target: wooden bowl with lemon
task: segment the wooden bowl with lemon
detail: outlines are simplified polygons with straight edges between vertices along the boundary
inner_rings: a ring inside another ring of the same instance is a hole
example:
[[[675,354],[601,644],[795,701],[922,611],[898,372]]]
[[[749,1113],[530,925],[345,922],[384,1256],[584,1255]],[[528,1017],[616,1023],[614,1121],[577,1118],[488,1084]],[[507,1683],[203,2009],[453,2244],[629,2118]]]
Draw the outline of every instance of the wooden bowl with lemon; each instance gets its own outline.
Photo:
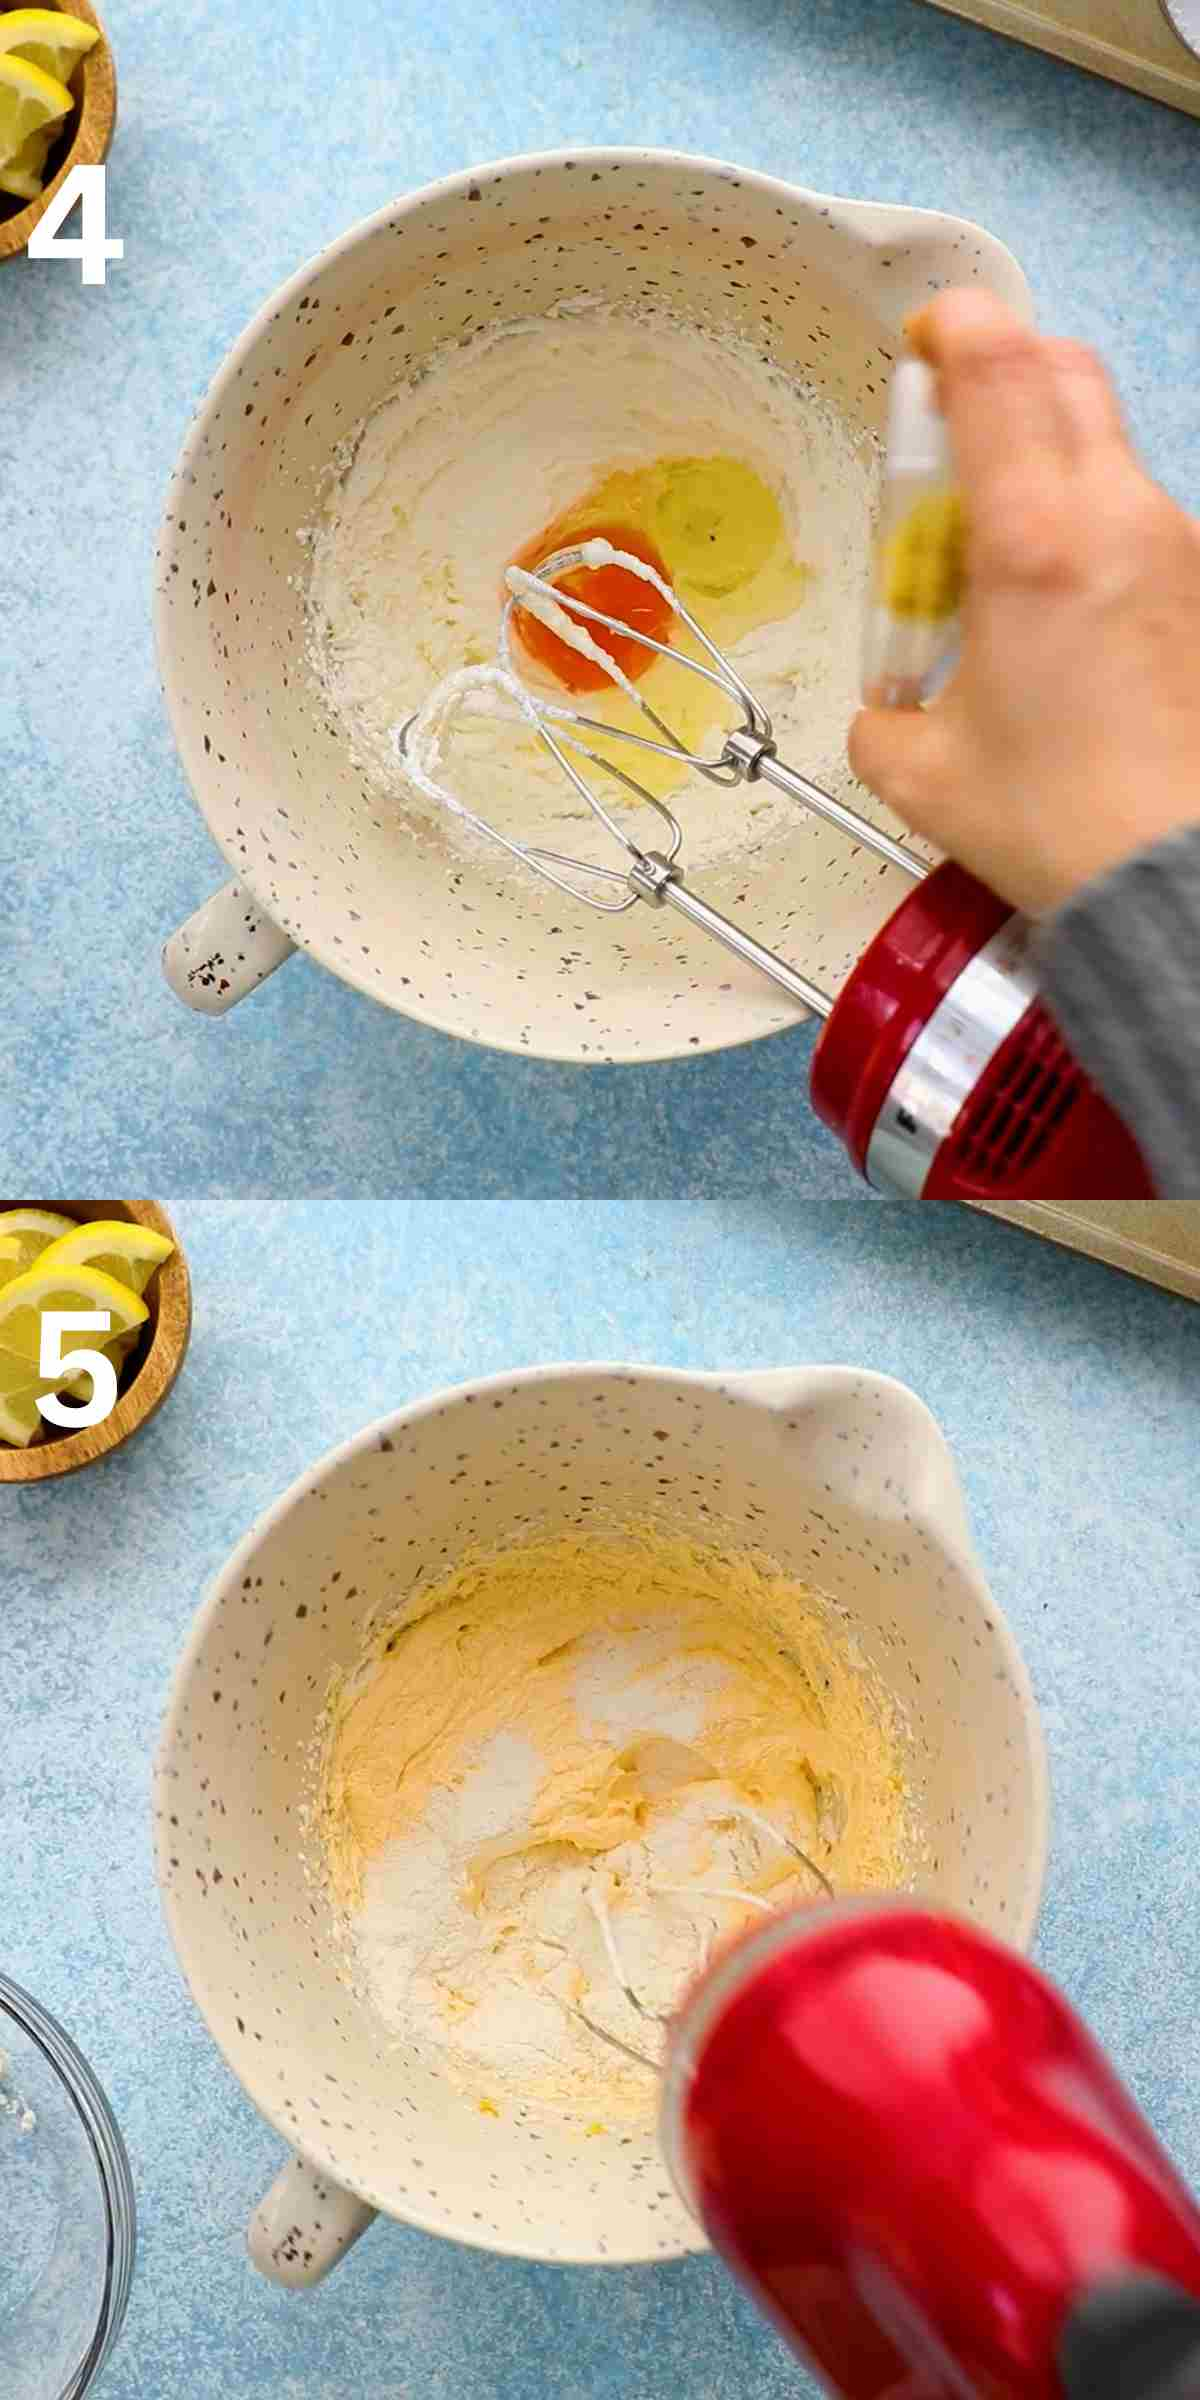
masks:
[[[191,1324],[190,1276],[173,1227],[165,1212],[151,1201],[0,1201],[0,1481],[29,1483],[77,1471],[116,1450],[155,1413],[176,1379],[186,1354]],[[115,1405],[99,1422],[76,1430],[45,1421],[38,1399],[60,1398],[64,1410],[91,1395],[91,1372],[44,1375],[39,1372],[42,1320],[47,1311],[109,1313],[110,1332],[64,1332],[61,1346],[99,1349],[112,1363],[117,1389]]]
[[[19,255],[73,166],[100,164],[108,154],[116,121],[116,80],[110,45],[90,0],[71,0],[71,7],[0,8],[0,259]]]

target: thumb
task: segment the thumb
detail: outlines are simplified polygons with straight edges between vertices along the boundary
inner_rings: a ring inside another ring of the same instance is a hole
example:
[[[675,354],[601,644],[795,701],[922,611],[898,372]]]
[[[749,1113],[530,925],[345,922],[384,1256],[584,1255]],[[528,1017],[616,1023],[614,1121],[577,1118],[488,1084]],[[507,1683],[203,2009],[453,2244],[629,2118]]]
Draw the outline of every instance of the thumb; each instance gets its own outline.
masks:
[[[915,831],[931,834],[941,815],[941,801],[946,779],[947,753],[947,725],[939,710],[871,708],[863,708],[852,722],[848,739],[848,760],[856,777]]]

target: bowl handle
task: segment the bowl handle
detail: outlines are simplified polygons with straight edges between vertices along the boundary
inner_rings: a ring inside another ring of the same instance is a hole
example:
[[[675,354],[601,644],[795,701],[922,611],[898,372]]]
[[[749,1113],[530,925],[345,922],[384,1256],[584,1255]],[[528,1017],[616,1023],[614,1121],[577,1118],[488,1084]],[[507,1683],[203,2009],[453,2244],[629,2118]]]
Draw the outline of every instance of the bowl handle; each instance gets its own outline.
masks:
[[[325,2278],[372,2223],[378,2211],[310,2165],[303,2157],[295,2154],[277,2177],[251,2218],[246,2241],[253,2264],[268,2279],[294,2290],[309,2288]]]
[[[191,1008],[209,1016],[223,1015],[267,979],[295,951],[293,942],[238,881],[232,881],[207,900],[166,942],[162,955],[163,972],[173,992]]]

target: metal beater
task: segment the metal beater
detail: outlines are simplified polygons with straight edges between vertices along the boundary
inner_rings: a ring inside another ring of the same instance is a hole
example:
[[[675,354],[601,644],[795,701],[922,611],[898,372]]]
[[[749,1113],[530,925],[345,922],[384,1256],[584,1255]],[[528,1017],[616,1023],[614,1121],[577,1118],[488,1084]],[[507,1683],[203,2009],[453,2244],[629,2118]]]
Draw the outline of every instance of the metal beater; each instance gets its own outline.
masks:
[[[582,736],[597,735],[671,759],[717,784],[766,781],[919,882],[930,872],[925,861],[777,757],[768,713],[678,596],[650,565],[605,543],[587,542],[552,552],[533,573],[511,568],[499,635],[500,683],[516,684],[529,706],[521,708],[584,802],[631,861],[624,872],[512,840],[459,801],[450,804],[474,829],[567,894],[601,913],[620,914],[640,900],[673,908],[811,1011],[827,1019],[835,1003],[820,987],[694,893],[684,881],[680,864],[684,832],[673,811],[630,774],[596,752]],[[642,736],[557,704],[522,683],[513,665],[511,642],[515,615],[530,604],[565,641],[575,620],[598,625],[692,671],[719,691],[739,710],[742,722],[725,735],[719,755],[704,757],[690,751],[600,646],[589,642],[586,650],[636,704],[653,732]],[[579,568],[614,563],[652,584],[705,655],[708,665],[555,587],[556,579]],[[568,747],[657,813],[668,834],[665,850],[642,849],[568,755]],[[585,887],[589,879],[625,887],[622,898],[603,897]],[[407,760],[414,715],[395,736],[400,756]]]
[[[598,1873],[586,1888],[586,1902],[598,1928],[607,1965],[627,2005],[644,2024],[661,2028],[671,2023],[674,2012],[653,2009],[640,1997],[624,1961],[611,1910]],[[785,1852],[803,1869],[822,1898],[836,1898],[834,1886],[825,1872],[793,1838],[749,1803],[723,1796],[719,1815],[741,1819],[769,1842]],[[710,1900],[751,1908],[770,1916],[778,1904],[758,1893],[729,1884],[695,1880],[685,1883],[655,1880],[643,1887],[645,1895],[693,1901]],[[657,2071],[660,2061],[602,2026],[580,2004],[566,2001],[565,2005],[594,2035],[632,2061]],[[705,1782],[719,1778],[715,1767],[689,1744],[659,1740],[658,1747],[668,1747],[676,1760],[676,1780]],[[703,1974],[711,1960],[711,1941],[702,1941],[694,1972]]]
[[[1153,1183],[1134,1138],[1081,1068],[1039,995],[1030,923],[950,860],[934,867],[778,757],[769,715],[687,607],[650,565],[598,538],[552,552],[533,574],[510,567],[496,667],[468,670],[459,683],[482,680],[502,687],[566,774],[576,793],[629,859],[624,871],[512,840],[466,806],[427,772],[419,753],[431,701],[393,737],[413,783],[556,888],[601,913],[620,914],[640,901],[669,906],[825,1022],[809,1068],[811,1102],[869,1184],[898,1196],[984,1200],[1155,1197]],[[835,999],[688,888],[679,863],[684,833],[674,812],[631,774],[593,748],[591,736],[670,759],[717,784],[765,781],[908,877],[913,888],[876,935]],[[515,671],[510,647],[514,618],[524,608],[593,661],[634,701],[649,730],[617,728],[530,690]],[[711,757],[689,751],[588,630],[591,624],[630,640],[699,676],[725,697],[741,718]],[[701,654],[691,656],[559,589],[557,579],[574,570],[617,565],[655,587]],[[656,812],[668,835],[664,849],[645,849],[609,810],[578,764],[581,759]]]

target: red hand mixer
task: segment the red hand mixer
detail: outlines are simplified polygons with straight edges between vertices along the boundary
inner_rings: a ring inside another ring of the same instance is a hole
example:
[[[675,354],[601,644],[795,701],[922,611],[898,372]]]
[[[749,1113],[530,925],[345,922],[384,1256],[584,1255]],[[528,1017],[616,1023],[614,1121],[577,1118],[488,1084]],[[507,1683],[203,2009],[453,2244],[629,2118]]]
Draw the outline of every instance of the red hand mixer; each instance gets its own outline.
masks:
[[[754,1929],[709,1969],[672,2028],[665,2071],[662,2134],[677,2189],[723,2255],[829,2390],[850,2400],[1193,2400],[1200,2391],[1200,2211],[1096,2043],[1062,1997],[1025,1960],[966,1922],[901,1898],[817,1903]]]
[[[934,867],[777,757],[768,715],[732,665],[652,565],[602,537],[552,552],[533,574],[510,568],[497,665],[459,671],[394,736],[409,780],[556,887],[600,912],[617,915],[641,901],[670,906],[825,1021],[811,1064],[811,1102],[873,1187],[899,1196],[973,1200],[1154,1196],[1148,1170],[1133,1138],[1077,1062],[1038,993],[1028,922],[961,868],[949,862]],[[670,758],[714,783],[764,780],[912,879],[916,887],[885,922],[835,999],[690,890],[679,868],[683,829],[667,805],[590,744],[597,736]],[[451,710],[485,687],[500,688],[553,754],[585,804],[627,854],[626,868],[607,867],[511,839],[448,791],[437,778],[440,733]],[[722,692],[742,716],[713,757],[688,750],[587,629],[591,623],[688,668]],[[552,701],[516,674],[511,647],[513,617],[526,610],[561,643],[591,655],[637,706],[652,731],[636,734]],[[558,581],[565,576],[610,573],[614,567],[651,585],[690,634],[693,656],[590,604]],[[669,835],[664,850],[645,849],[609,810],[576,762],[584,759],[658,814]]]

